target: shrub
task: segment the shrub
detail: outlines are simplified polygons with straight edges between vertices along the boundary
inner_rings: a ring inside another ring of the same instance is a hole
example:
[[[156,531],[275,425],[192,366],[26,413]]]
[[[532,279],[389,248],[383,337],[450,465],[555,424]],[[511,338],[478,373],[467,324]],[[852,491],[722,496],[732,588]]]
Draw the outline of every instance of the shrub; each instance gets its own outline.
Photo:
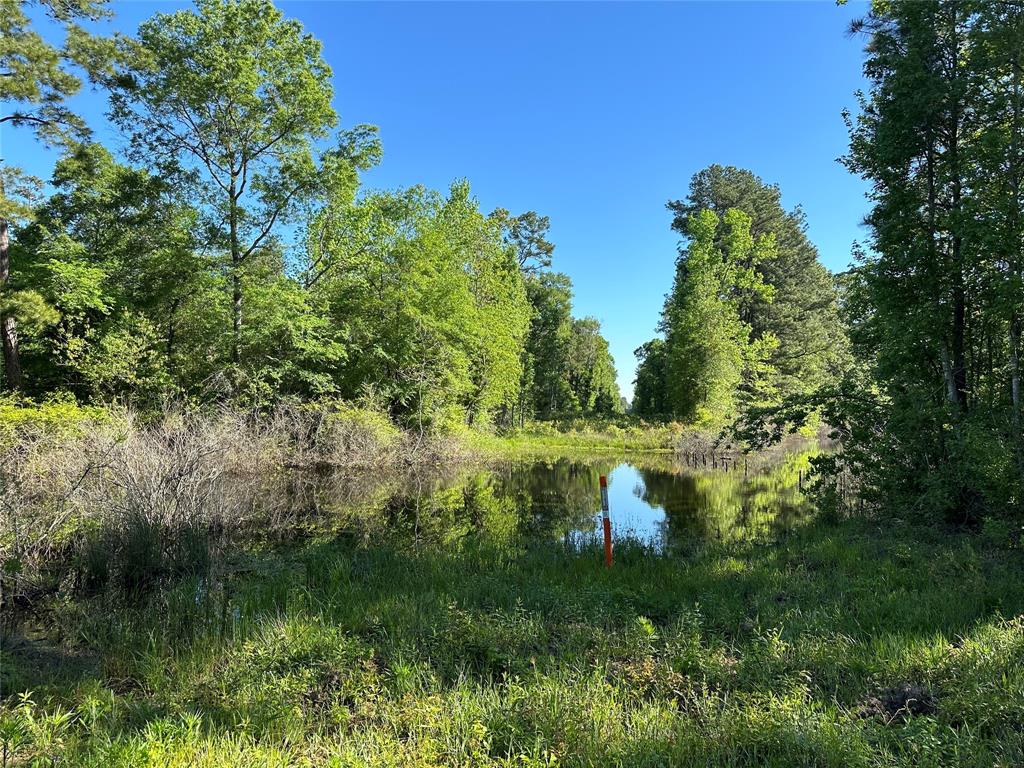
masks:
[[[19,440],[25,440],[45,434],[60,437],[80,435],[87,426],[106,422],[110,413],[102,407],[80,405],[69,395],[57,394],[40,403],[29,400],[19,400],[10,395],[0,395],[0,447],[9,446]]]

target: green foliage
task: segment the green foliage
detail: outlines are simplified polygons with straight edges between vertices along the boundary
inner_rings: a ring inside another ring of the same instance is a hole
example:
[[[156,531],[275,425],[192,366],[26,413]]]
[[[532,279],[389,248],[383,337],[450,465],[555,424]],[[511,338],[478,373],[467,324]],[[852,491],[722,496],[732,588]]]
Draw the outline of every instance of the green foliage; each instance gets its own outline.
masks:
[[[145,172],[118,164],[102,146],[82,144],[58,163],[53,177],[57,193],[37,210],[34,223],[21,232],[12,249],[17,263],[11,282],[41,296],[50,322],[22,322],[22,347],[31,390],[74,389],[84,396],[102,397],[119,396],[150,403],[162,392],[188,389],[194,383],[174,365],[183,358],[177,344],[184,337],[192,356],[209,351],[214,342],[208,335],[182,333],[182,326],[203,327],[210,319],[215,278],[205,271],[207,263],[193,248],[194,211],[167,196],[171,190],[165,182]]]
[[[247,300],[247,323],[243,326],[240,345],[242,363],[237,372],[237,392],[242,402],[260,407],[268,407],[283,399],[316,400],[338,396],[338,373],[347,364],[349,352],[342,330],[332,322],[320,298],[304,289],[300,282],[284,274],[281,260],[267,254],[250,262],[242,283]]]
[[[61,638],[60,649],[1,627],[0,761],[22,765],[837,765],[1016,765],[1024,762],[1024,631],[1022,614],[1019,517],[1024,471],[1021,359],[1024,330],[1024,12],[1020,4],[971,1],[875,2],[854,31],[868,34],[862,111],[850,120],[849,168],[871,182],[870,241],[851,270],[833,280],[819,263],[801,212],[782,209],[779,189],[740,169],[713,165],[693,177],[688,198],[668,203],[684,242],[657,338],[639,348],[633,415],[622,415],[614,363],[596,318],[573,318],[571,279],[554,271],[549,219],[534,212],[482,214],[468,184],[359,194],[359,174],[381,159],[374,127],[338,132],[331,75],[317,41],[267,0],[210,0],[144,21],[135,40],[95,38],[79,25],[103,16],[100,2],[0,1],[0,120],[65,149],[48,189],[13,166],[0,167],[0,327],[6,384],[37,399],[0,398],[0,576],[6,608],[31,608],[35,625]],[[680,477],[635,456],[645,504],[665,510],[665,547],[618,539],[615,569],[604,570],[590,538],[598,475],[612,463],[550,460],[539,469],[470,473],[453,484],[417,474],[383,477],[380,468],[435,463],[463,445],[485,451],[666,450],[713,444],[719,428],[738,418],[737,434],[755,448],[825,425],[838,450],[792,457],[753,479],[696,465]],[[112,117],[129,135],[131,167],[93,143],[67,104],[86,75],[112,92]],[[123,400],[153,410],[174,398],[245,405],[248,411],[170,412],[142,430],[130,411],[82,404]],[[31,6],[64,31],[54,45],[31,27]],[[284,470],[376,468],[373,478]],[[803,488],[809,471],[819,516],[807,518]]]
[[[526,421],[523,425],[510,430],[496,444],[502,453],[534,453],[555,450],[570,450],[607,449],[649,451],[670,451],[674,448],[682,432],[682,425],[660,421],[650,422],[620,413],[606,415],[566,416],[555,419],[532,421]]]
[[[687,225],[690,244],[679,260],[674,288],[666,300],[662,322],[665,338],[666,403],[674,415],[689,424],[719,426],[734,418],[740,388],[746,377],[747,391],[759,394],[760,381],[770,376],[771,368],[767,360],[776,343],[774,336],[766,334],[756,341],[751,341],[751,327],[741,319],[740,302],[749,295],[770,303],[773,295],[772,287],[764,283],[755,267],[774,252],[774,237],[764,236],[755,243],[750,233],[750,218],[742,211],[731,209],[725,213],[725,232],[721,246],[716,245],[719,218],[709,209],[692,216]]]
[[[83,69],[92,77],[107,69],[115,53],[111,42],[92,36],[79,26],[79,22],[96,20],[104,15],[102,0],[72,0],[68,2],[51,0],[4,0],[0,6],[0,72],[0,126],[27,127],[44,143],[68,146],[85,137],[88,132],[83,121],[64,103],[81,89],[82,81],[74,70]],[[31,208],[41,183],[18,168],[2,163],[0,167],[0,343],[3,355],[5,384],[12,390],[20,390],[23,385],[18,333],[18,322],[25,319],[25,304],[32,296],[12,294],[11,282],[10,230],[31,220]],[[58,45],[49,42],[32,27],[28,9],[35,4],[64,32],[64,40]],[[27,318],[30,323],[40,324],[37,312]]]
[[[16,439],[23,439],[30,434],[43,432],[55,435],[67,435],[79,433],[86,426],[107,420],[107,415],[104,409],[97,406],[81,405],[69,396],[53,395],[41,402],[36,403],[30,400],[20,400],[8,395],[0,399],[0,443],[9,443]]]
[[[636,350],[638,365],[633,410],[646,417],[675,416],[693,424],[720,427],[752,409],[763,408],[784,398],[806,396],[827,385],[850,365],[848,342],[840,318],[836,287],[805,233],[806,226],[801,211],[786,212],[781,206],[779,188],[765,184],[750,171],[715,164],[694,175],[688,198],[668,203],[674,214],[673,228],[688,240],[679,260],[673,289],[666,300],[660,329],[666,338],[652,340]]]
[[[3,303],[0,307],[0,313],[16,318],[19,326],[26,334],[34,335],[57,323],[61,316],[46,300],[38,291],[32,289],[8,290],[3,296]]]
[[[545,418],[578,415],[605,415],[622,411],[615,366],[596,318],[572,318],[572,283],[566,274],[543,270],[529,270],[525,272],[527,293],[532,310],[531,322],[523,351],[523,375],[517,421],[521,426],[530,415]]]
[[[568,355],[568,382],[579,408],[583,413],[605,415],[620,411],[621,406],[614,362],[608,349],[608,344],[601,334],[599,321],[595,318],[589,317],[572,321]]]
[[[851,116],[848,167],[871,181],[870,251],[858,253],[858,264],[843,279],[843,309],[871,403],[861,393],[835,392],[844,402],[829,407],[846,413],[846,421],[871,424],[871,433],[849,434],[843,449],[858,458],[854,468],[868,496],[960,522],[1019,508],[1022,470],[1020,359],[1021,211],[1022,71],[1018,63],[1024,34],[1024,18],[1016,5],[936,2],[876,4],[853,29],[868,36],[864,69],[871,86],[856,117]]]
[[[550,220],[531,211],[513,217],[504,208],[483,216],[465,181],[454,183],[446,195],[420,188],[358,195],[359,173],[380,161],[381,147],[372,125],[337,132],[331,76],[318,41],[265,0],[202,0],[193,8],[158,14],[141,25],[136,39],[92,40],[69,26],[68,50],[40,49],[37,85],[17,97],[56,105],[81,84],[61,67],[74,63],[110,91],[112,120],[126,132],[133,168],[120,163],[101,145],[69,142],[53,173],[53,195],[39,203],[37,183],[14,169],[2,169],[1,220],[21,224],[9,248],[5,223],[0,271],[0,317],[13,385],[36,395],[62,390],[96,402],[116,399],[151,408],[169,399],[224,400],[268,410],[280,402],[370,398],[419,431],[457,432],[467,425],[508,425],[534,414],[611,413],[621,408],[613,361],[595,320],[572,320],[570,280],[551,274]],[[17,2],[6,20],[19,45],[43,45]],[[45,5],[60,22],[97,15],[99,6],[84,4]],[[29,67],[31,55],[11,49],[9,68]]]
[[[330,408],[327,417],[328,425],[341,432],[341,439],[336,433],[332,434],[332,441],[340,442],[341,450],[358,450],[367,445],[389,448],[398,443],[401,432],[383,411],[365,406],[358,406],[341,400],[316,406],[322,408],[327,404]]]
[[[371,193],[353,205],[321,212],[316,226],[317,238],[309,268],[311,289],[338,327],[344,328],[352,364],[342,369],[340,394],[352,398],[368,391],[387,401],[390,411],[422,426],[434,421],[488,422],[496,412],[515,403],[522,374],[521,353],[529,319],[524,283],[510,250],[504,245],[498,221],[482,215],[465,182],[454,184],[446,198],[419,187],[395,193]]]
[[[4,0],[0,20],[0,37],[6,42],[0,51],[0,99],[13,111],[0,115],[0,124],[9,123],[16,127],[27,127],[46,143],[60,143],[83,137],[86,131],[84,123],[63,103],[80,90],[83,81],[73,70],[83,68],[92,75],[101,71],[112,53],[109,43],[89,35],[77,24],[82,21],[93,21],[105,15],[104,3],[100,0],[73,0],[69,2],[50,0],[31,2],[27,0]],[[28,9],[35,4],[41,6],[43,12],[64,29],[65,37],[61,45],[53,45],[32,27]]]
[[[551,223],[549,217],[538,215],[534,210],[512,217],[506,209],[498,209],[490,215],[501,223],[506,240],[515,252],[519,268],[526,274],[536,274],[551,267],[555,245],[546,239]]]
[[[667,387],[668,382],[666,367],[666,345],[663,339],[655,338],[636,349],[634,353],[637,360],[636,378],[634,384],[634,394],[630,412],[646,418],[666,417],[671,411],[668,400]]]
[[[141,25],[129,64],[112,81],[112,117],[131,137],[133,155],[171,173],[201,205],[214,246],[224,250],[231,293],[231,361],[236,367],[243,363],[243,303],[248,272],[267,250],[273,250],[280,225],[296,220],[304,205],[323,198],[350,198],[357,185],[356,171],[373,165],[380,153],[373,130],[363,126],[339,137],[336,147],[320,152],[316,143],[326,140],[338,121],[332,103],[331,71],[322,58],[320,43],[266,0],[199,0],[195,9],[157,15]]]
[[[765,183],[750,171],[730,166],[711,165],[692,176],[688,198],[667,204],[674,215],[673,229],[688,238],[688,219],[706,208],[721,217],[714,240],[721,245],[728,233],[724,216],[729,209],[738,209],[750,218],[750,233],[756,242],[766,235],[774,238],[774,249],[752,266],[763,282],[773,287],[770,297],[747,291],[740,298],[739,309],[742,320],[751,326],[751,336],[755,342],[774,337],[779,343],[763,351],[772,373],[763,379],[765,386],[781,395],[806,394],[831,381],[848,363],[848,343],[837,312],[836,295],[829,272],[818,260],[817,250],[806,236],[806,222],[801,209],[786,212],[781,205],[779,187]]]
[[[546,271],[527,281],[527,289],[533,314],[525,350],[531,375],[532,391],[529,401],[521,406],[521,418],[532,412],[542,417],[550,417],[563,412],[571,412],[576,406],[568,379],[568,357],[572,331],[571,303],[572,297],[571,280],[566,274]]]

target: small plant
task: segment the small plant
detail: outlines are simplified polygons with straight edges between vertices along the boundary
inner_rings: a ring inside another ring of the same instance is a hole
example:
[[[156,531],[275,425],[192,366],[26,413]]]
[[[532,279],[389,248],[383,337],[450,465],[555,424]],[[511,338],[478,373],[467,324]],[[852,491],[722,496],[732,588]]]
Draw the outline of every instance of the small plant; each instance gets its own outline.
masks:
[[[2,767],[6,768],[15,757],[22,747],[29,742],[29,735],[18,710],[3,712],[0,716],[0,752],[2,752]]]
[[[13,753],[27,746],[36,756],[32,765],[56,766],[62,758],[77,717],[74,711],[58,706],[48,709],[37,704],[30,693],[26,692],[19,695],[17,704],[12,712],[0,719],[0,737],[3,741],[2,746],[5,767],[9,757],[13,759]]]

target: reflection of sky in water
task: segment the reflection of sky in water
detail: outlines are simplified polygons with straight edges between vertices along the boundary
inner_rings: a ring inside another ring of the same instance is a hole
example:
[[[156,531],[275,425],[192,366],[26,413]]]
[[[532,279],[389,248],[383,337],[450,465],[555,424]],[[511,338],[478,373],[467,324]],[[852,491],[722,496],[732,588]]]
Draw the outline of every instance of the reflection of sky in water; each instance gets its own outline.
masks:
[[[660,506],[650,504],[643,499],[645,488],[644,481],[638,469],[631,465],[623,463],[614,468],[608,476],[608,488],[610,515],[614,537],[629,536],[653,543],[659,542],[664,534],[666,518],[665,510]]]
[[[670,544],[703,539],[747,537],[785,531],[801,517],[806,503],[796,484],[798,470],[806,468],[806,457],[794,457],[777,467],[745,477],[742,472],[718,471],[696,473],[680,468],[669,470],[631,463],[619,463],[608,471],[609,504],[614,538],[634,538],[659,548]],[[597,523],[591,530],[600,532],[600,511],[596,510],[592,519]]]

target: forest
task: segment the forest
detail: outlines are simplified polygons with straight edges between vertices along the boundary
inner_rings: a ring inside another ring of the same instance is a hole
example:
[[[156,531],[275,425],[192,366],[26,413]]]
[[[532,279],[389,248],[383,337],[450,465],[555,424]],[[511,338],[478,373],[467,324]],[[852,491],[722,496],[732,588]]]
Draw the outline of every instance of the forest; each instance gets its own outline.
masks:
[[[201,3],[193,10],[158,15],[141,27],[136,40],[89,37],[79,24],[108,12],[100,3],[43,3],[46,12],[69,28],[64,49],[54,48],[32,31],[23,2],[6,7],[4,36],[18,46],[5,53],[2,99],[15,107],[2,121],[64,151],[47,188],[9,163],[3,164],[0,257],[5,386],[9,392],[38,399],[62,393],[82,402],[122,402],[149,409],[170,400],[270,408],[277,403],[335,399],[366,401],[400,421],[443,427],[479,423],[513,424],[534,416],[612,414],[623,410],[613,363],[597,320],[572,316],[572,279],[551,269],[554,246],[548,239],[549,219],[536,213],[482,212],[465,179],[440,192],[417,185],[392,191],[360,191],[358,175],[381,160],[376,127],[361,125],[341,131],[331,103],[334,88],[318,42],[268,2]],[[129,148],[121,160],[96,142],[61,102],[81,88],[85,77],[110,92],[110,119],[123,129]]]
[[[133,34],[105,29],[120,7],[105,0],[0,0],[0,127],[55,159],[49,178],[33,176],[28,158],[0,156],[0,766],[172,766],[1008,766],[1024,764],[1024,508],[1024,189],[1024,1],[870,0],[848,30],[861,47],[865,89],[850,94],[842,168],[866,183],[868,212],[843,272],[829,271],[811,237],[808,215],[767,175],[708,156],[665,204],[666,229],[677,242],[658,320],[636,352],[633,396],[620,390],[612,324],[586,314],[551,234],[559,210],[484,209],[457,167],[445,189],[417,183],[383,190],[366,183],[387,152],[377,125],[343,125],[335,106],[345,98],[320,41],[272,0],[202,0],[152,14]],[[104,102],[102,131],[75,110],[86,90]]]

